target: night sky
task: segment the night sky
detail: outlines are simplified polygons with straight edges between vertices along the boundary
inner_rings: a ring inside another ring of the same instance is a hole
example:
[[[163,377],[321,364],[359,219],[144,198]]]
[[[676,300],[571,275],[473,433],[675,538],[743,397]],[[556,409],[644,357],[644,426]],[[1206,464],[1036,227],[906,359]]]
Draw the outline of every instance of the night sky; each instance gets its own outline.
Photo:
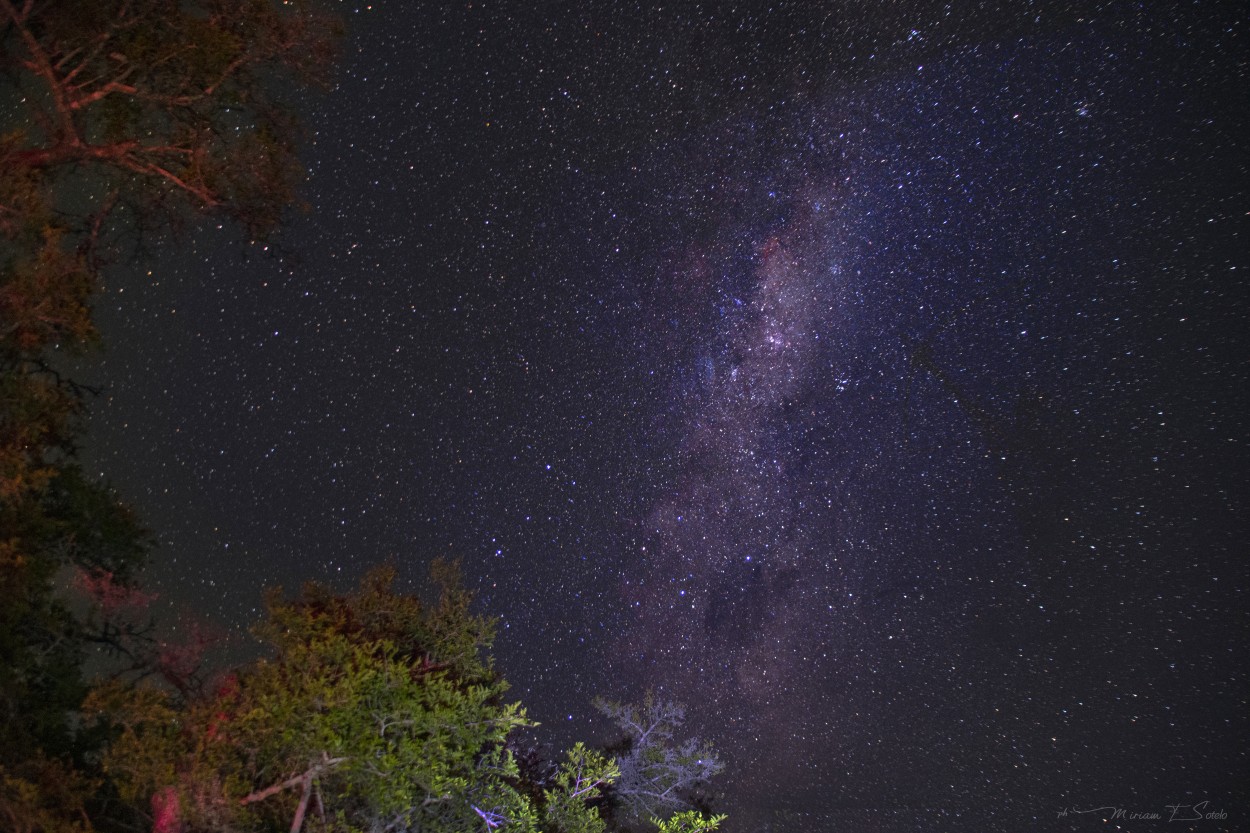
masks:
[[[307,205],[266,250],[214,225],[162,247],[144,267],[114,274],[97,305],[106,351],[91,372],[109,391],[95,406],[91,459],[142,512],[161,542],[148,578],[182,628],[197,617],[237,635],[261,614],[261,589],[319,578],[347,590],[367,568],[391,559],[415,589],[434,555],[458,556],[483,609],[501,617],[497,663],[554,744],[606,736],[591,697],[638,698],[648,686],[689,706],[691,730],[714,741],[729,765],[719,784],[732,831],[1101,830],[1109,808],[1162,814],[1165,821],[1119,822],[1124,830],[1250,830],[1247,556],[1247,279],[1250,275],[1250,33],[1244,4],[864,2],[770,4],[392,3],[341,6],[349,28],[334,88],[297,101],[306,123]],[[1167,823],[1168,805],[1204,802],[1227,819]]]

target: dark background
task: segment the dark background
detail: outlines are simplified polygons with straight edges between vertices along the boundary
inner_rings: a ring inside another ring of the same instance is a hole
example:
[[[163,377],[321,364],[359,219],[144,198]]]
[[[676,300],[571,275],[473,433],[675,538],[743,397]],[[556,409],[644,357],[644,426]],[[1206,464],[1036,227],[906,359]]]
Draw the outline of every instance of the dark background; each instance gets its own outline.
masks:
[[[1243,3],[925,3],[625,4],[343,4],[349,31],[335,89],[303,98],[309,205],[267,249],[214,226],[163,247],[149,269],[115,275],[96,307],[106,342],[93,428],[94,461],[143,512],[163,544],[149,575],[177,629],[207,620],[242,644],[266,586],[319,578],[346,589],[369,567],[391,559],[415,589],[434,555],[458,555],[484,609],[502,617],[497,661],[552,742],[604,736],[591,697],[638,698],[647,687],[688,704],[691,730],[714,741],[729,763],[719,785],[732,830],[1094,830],[1111,811],[1157,812],[1205,801],[1227,819],[1124,827],[1234,831],[1250,825],[1246,586],[1246,308],[1250,51]]]

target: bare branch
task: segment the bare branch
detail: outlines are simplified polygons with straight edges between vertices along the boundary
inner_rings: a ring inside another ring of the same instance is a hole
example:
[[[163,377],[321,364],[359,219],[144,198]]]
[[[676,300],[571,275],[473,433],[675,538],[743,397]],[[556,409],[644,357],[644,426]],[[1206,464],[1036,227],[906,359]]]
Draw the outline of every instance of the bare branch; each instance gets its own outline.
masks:
[[[134,72],[134,67],[128,67],[115,78],[93,92],[85,95],[75,93],[68,101],[68,105],[71,110],[77,110],[90,105],[112,93],[124,93],[133,95],[137,93],[137,89],[130,85],[121,83]],[[95,78],[79,86],[72,88],[76,91],[87,87],[96,82]]]
[[[294,787],[304,784],[306,779],[314,778],[349,759],[345,757],[330,758],[326,755],[323,762],[315,765],[303,773],[292,777],[282,782],[252,793],[240,799],[240,804],[245,805],[261,801]]]
[[[34,72],[44,78],[60,118],[63,140],[76,144],[81,142],[81,137],[72,117],[71,109],[66,100],[64,87],[58,78],[50,58],[37,38],[26,24],[33,2],[29,0],[20,12],[15,8],[10,0],[0,0],[0,8],[18,31],[31,58],[29,62],[22,62]]]
[[[303,788],[300,800],[290,828],[290,833],[299,833],[303,823],[309,801],[313,788],[313,777],[310,773],[306,773],[302,780]]]

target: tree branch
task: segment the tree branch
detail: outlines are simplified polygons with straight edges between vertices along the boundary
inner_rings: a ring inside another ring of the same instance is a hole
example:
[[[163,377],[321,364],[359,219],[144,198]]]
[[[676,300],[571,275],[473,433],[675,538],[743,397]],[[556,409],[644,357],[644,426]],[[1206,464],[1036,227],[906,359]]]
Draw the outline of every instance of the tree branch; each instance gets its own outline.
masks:
[[[250,794],[240,799],[240,804],[245,805],[261,801],[293,787],[303,785],[306,779],[314,778],[337,765],[348,760],[347,757],[330,758],[327,756],[323,762],[313,766],[303,773],[292,777],[287,780]]]
[[[302,780],[303,788],[301,797],[290,828],[290,833],[299,833],[306,813],[310,797],[313,787],[313,778],[311,771],[304,775]]]
[[[18,31],[25,46],[31,57],[31,62],[23,62],[35,73],[43,77],[48,86],[57,112],[60,117],[63,140],[78,145],[82,140],[65,97],[65,91],[61,82],[58,78],[50,58],[26,23],[34,1],[28,0],[19,13],[10,0],[0,0],[0,7]]]

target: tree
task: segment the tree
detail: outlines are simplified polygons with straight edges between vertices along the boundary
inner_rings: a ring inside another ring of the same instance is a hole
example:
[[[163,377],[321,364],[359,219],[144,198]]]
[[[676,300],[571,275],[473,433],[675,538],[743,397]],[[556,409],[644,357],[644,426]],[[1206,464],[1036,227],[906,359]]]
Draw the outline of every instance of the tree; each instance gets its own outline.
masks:
[[[433,574],[441,590],[435,605],[392,591],[393,570],[372,571],[355,594],[336,596],[320,585],[308,585],[294,603],[271,594],[269,620],[257,630],[272,644],[274,655],[227,677],[212,696],[182,707],[169,692],[150,687],[106,686],[89,701],[96,718],[114,727],[119,736],[105,757],[105,768],[124,799],[160,833],[177,830],[292,831],[311,830],[353,832],[507,830],[552,833],[603,833],[607,827],[597,808],[605,788],[620,775],[616,763],[580,743],[570,749],[548,784],[526,782],[506,741],[515,729],[532,726],[519,704],[505,702],[506,683],[496,674],[487,655],[495,623],[469,612],[469,597],[450,566],[438,563]]]
[[[710,745],[692,737],[676,744],[675,736],[686,719],[682,705],[656,699],[653,692],[648,692],[642,706],[628,705],[600,699],[596,704],[600,711],[615,722],[625,735],[623,754],[616,759],[621,775],[612,788],[612,795],[624,810],[626,818],[635,822],[646,820],[659,824],[658,815],[692,810],[698,789],[725,768]],[[672,820],[670,830],[686,830],[682,825],[690,822]]]
[[[468,613],[467,596],[454,583],[454,573],[441,567],[442,592],[435,606],[390,591],[393,571],[375,570],[354,595],[335,596],[322,586],[309,584],[293,603],[271,593],[269,618],[256,632],[272,645],[273,655],[225,678],[211,696],[180,707],[173,695],[151,687],[106,687],[95,694],[89,705],[121,732],[105,759],[105,769],[137,811],[194,829],[301,830],[311,813],[320,830],[465,830],[480,824],[478,810],[520,817],[523,808],[505,778],[513,767],[498,751],[510,730],[527,722],[520,706],[503,702],[504,685],[481,654],[492,637],[493,622]]]
[[[313,13],[305,3],[261,0],[42,0],[0,0],[0,33],[3,45],[3,97],[14,115],[0,135],[0,343],[6,409],[0,443],[0,497],[14,501],[42,489],[56,474],[49,453],[72,454],[84,388],[56,372],[54,354],[90,347],[96,336],[89,305],[102,269],[155,234],[178,229],[197,214],[212,214],[237,223],[254,236],[274,229],[303,175],[294,152],[299,133],[285,100],[293,92],[290,81],[316,81],[335,43],[333,19]]]
[[[79,806],[55,790],[75,780],[64,773],[82,771],[89,751],[72,717],[85,689],[80,671],[86,644],[110,638],[73,613],[55,589],[66,568],[110,575],[119,586],[131,585],[150,545],[132,510],[120,503],[107,484],[87,476],[76,461],[85,405],[93,390],[65,375],[64,356],[84,352],[98,340],[89,308],[103,269],[141,251],[150,237],[178,229],[199,214],[235,221],[249,234],[263,234],[277,223],[301,174],[294,155],[297,132],[284,102],[298,82],[314,81],[334,43],[333,23],[300,3],[259,0],[0,0],[0,111],[5,114],[0,130],[0,598],[0,814],[15,829],[49,830],[58,808]],[[75,809],[69,825],[86,823]]]

